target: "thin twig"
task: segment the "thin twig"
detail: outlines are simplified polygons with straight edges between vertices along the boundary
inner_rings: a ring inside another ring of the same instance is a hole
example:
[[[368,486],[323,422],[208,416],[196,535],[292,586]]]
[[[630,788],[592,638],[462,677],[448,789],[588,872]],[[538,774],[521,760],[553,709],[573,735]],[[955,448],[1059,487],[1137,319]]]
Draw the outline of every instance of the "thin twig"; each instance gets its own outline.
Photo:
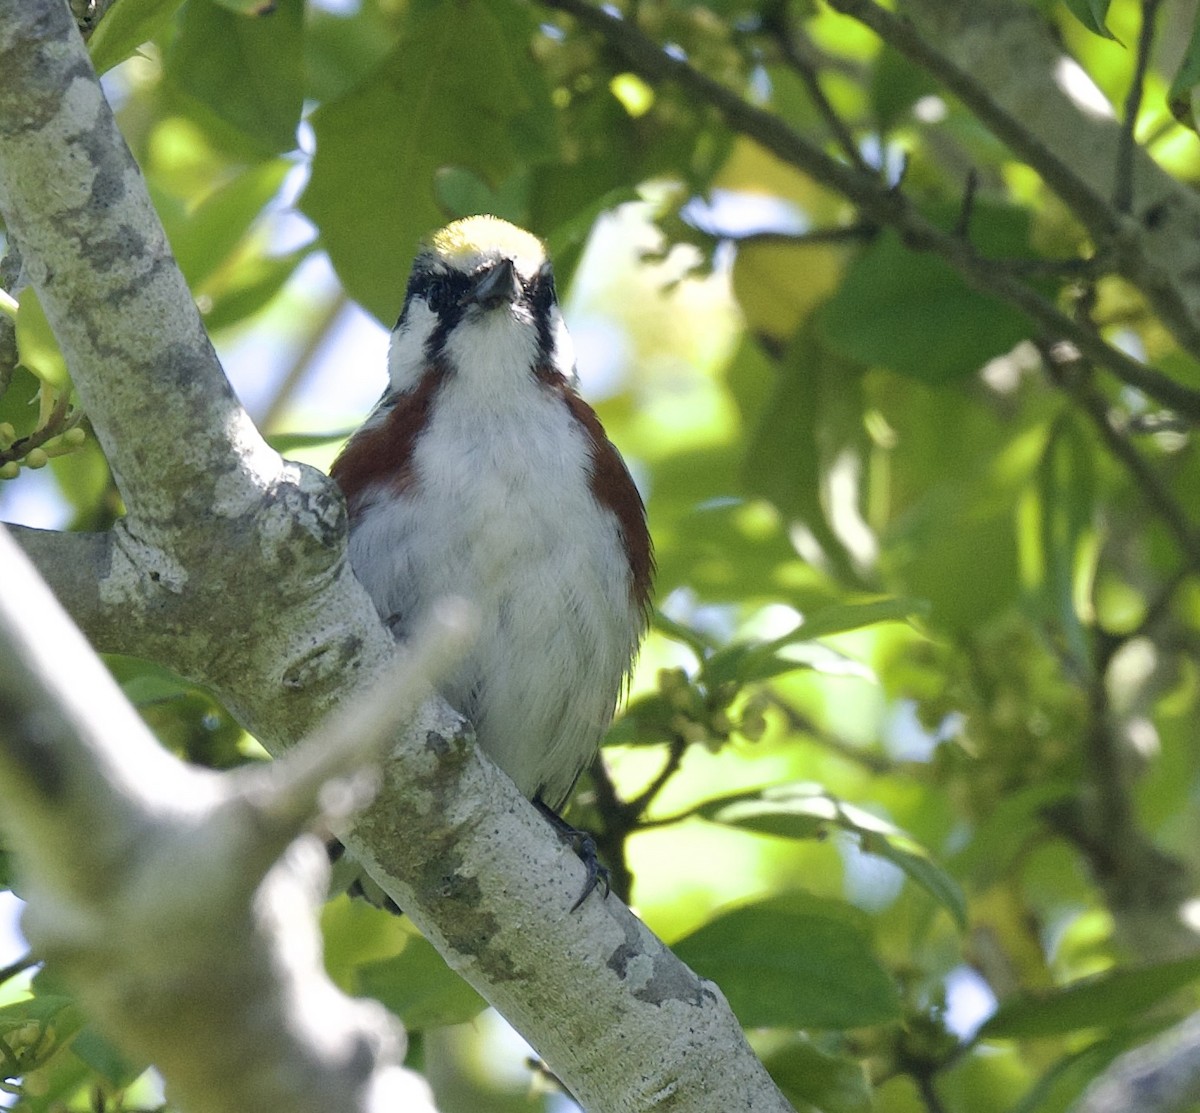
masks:
[[[667,757],[662,768],[652,781],[636,796],[626,803],[626,807],[634,821],[639,820],[669,779],[677,772],[689,743],[682,737],[677,735],[669,742]]]
[[[817,68],[813,61],[813,52],[809,50],[807,40],[795,26],[790,6],[785,4],[771,12],[765,26],[778,44],[784,58],[801,79],[815,108],[834,136],[850,164],[863,173],[872,174],[877,173],[864,159],[858,145],[849,129],[824,93]]]
[[[756,245],[811,246],[869,241],[880,233],[878,226],[867,222],[859,222],[841,227],[815,229],[803,232],[792,233],[772,231],[764,231],[741,234],[726,234],[718,230],[715,234],[718,238],[731,241],[741,247]]]
[[[824,749],[876,775],[881,775],[896,771],[896,763],[884,755],[873,753],[851,745],[820,727],[776,693],[766,690],[764,694],[768,704],[781,712],[784,716],[790,731],[806,735]]]
[[[1088,381],[1087,370],[1076,354],[1051,345],[1041,344],[1040,348],[1051,379],[1072,398],[1093,424],[1108,450],[1129,472],[1144,500],[1154,509],[1176,541],[1190,567],[1200,569],[1200,536],[1156,472],[1113,422],[1108,405],[1102,394]]]
[[[1123,640],[1128,640],[1139,637],[1148,636],[1166,615],[1177,592],[1197,571],[1186,564],[1175,571],[1171,577],[1163,584],[1154,598],[1150,601],[1140,622]]]
[[[1113,206],[1119,213],[1128,214],[1132,208],[1133,194],[1133,173],[1136,124],[1142,100],[1160,0],[1142,0],[1142,22],[1139,36],[1135,69],[1124,107],[1124,123],[1117,151]]]
[[[1007,145],[1022,156],[1071,207],[1098,236],[1114,236],[1120,229],[1120,215],[1098,191],[1068,163],[1036,136],[1026,125],[998,104],[984,85],[927,42],[908,19],[884,8],[874,0],[828,0],[831,7],[868,27],[886,43],[936,78],[982,122]]]
[[[70,411],[70,397],[68,391],[63,391],[59,395],[45,424],[35,430],[27,436],[16,441],[8,448],[0,452],[0,464],[25,458],[29,453],[78,425],[83,415],[81,410]]]
[[[1024,312],[1044,333],[1069,340],[1087,357],[1127,384],[1200,422],[1200,394],[1106,343],[1098,333],[1075,322],[1044,296],[978,254],[973,245],[941,229],[923,216],[897,188],[892,188],[830,156],[770,112],[757,108],[675,55],[667,53],[632,24],[582,0],[545,0],[546,6],[570,14],[586,26],[602,34],[640,76],[652,82],[673,80],[718,111],[734,131],[751,137],[774,154],[845,195],[874,220],[895,227],[909,249],[937,254],[977,289],[1003,299]],[[1081,210],[1091,210],[1096,199],[1090,195],[1078,203]],[[1099,201],[1104,212],[1112,214],[1106,202]]]
[[[979,183],[978,171],[972,166],[968,172],[962,202],[953,232],[955,236],[970,241],[971,222],[974,212]]]

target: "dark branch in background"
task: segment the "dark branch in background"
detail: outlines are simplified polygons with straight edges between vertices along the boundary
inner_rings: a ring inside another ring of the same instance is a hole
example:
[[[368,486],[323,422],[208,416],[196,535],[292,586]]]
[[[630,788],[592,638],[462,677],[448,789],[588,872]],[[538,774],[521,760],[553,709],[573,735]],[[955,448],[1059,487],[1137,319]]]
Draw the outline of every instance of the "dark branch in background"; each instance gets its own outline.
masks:
[[[879,38],[934,77],[969,109],[983,124],[1034,168],[1098,236],[1114,236],[1120,228],[1120,215],[1102,195],[1018,120],[998,105],[983,85],[926,42],[908,19],[885,9],[873,0],[828,0],[830,7],[870,28]]]
[[[785,60],[801,79],[817,111],[835,138],[850,164],[863,174],[877,174],[865,161],[852,134],[825,94],[821,84],[817,66],[814,61],[815,52],[803,32],[796,25],[790,4],[784,3],[772,7],[764,17],[764,29],[773,36]]]
[[[748,104],[740,96],[659,47],[631,23],[580,0],[544,0],[547,7],[567,13],[605,38],[640,76],[652,83],[670,79],[718,111],[733,130],[752,139],[785,161],[845,195],[875,221],[895,228],[910,249],[932,252],[949,264],[978,290],[996,296],[1021,310],[1048,334],[1072,341],[1084,355],[1122,380],[1188,417],[1200,422],[1200,393],[1183,386],[1158,370],[1146,366],[1105,342],[1094,330],[1079,325],[1045,297],[976,252],[973,245],[933,224],[898,190],[831,157],[771,113]],[[1095,216],[1109,222],[1113,210],[1089,188],[1081,203],[1087,207],[1099,205]]]
[[[1134,73],[1124,108],[1124,123],[1117,155],[1113,205],[1118,212],[1126,214],[1131,210],[1133,198],[1133,162],[1136,143],[1135,134],[1155,30],[1157,16],[1160,0],[1143,0],[1141,25]]]
[[[756,245],[809,246],[869,241],[879,234],[879,227],[866,221],[840,227],[817,229],[796,233],[769,231],[730,235],[719,231],[714,234],[720,238],[735,243],[740,247]]]
[[[959,214],[952,234],[962,239],[969,241],[979,183],[979,173],[973,166],[968,172],[965,188]]]
[[[805,735],[822,748],[874,775],[883,775],[895,772],[898,764],[884,755],[852,745],[821,727],[773,691],[767,690],[764,694],[769,706],[776,708],[784,715],[790,733]]]
[[[603,821],[603,830],[594,834],[594,841],[610,870],[612,890],[628,903],[633,873],[628,869],[626,846],[629,836],[640,828],[655,825],[642,823],[642,817],[669,780],[678,771],[688,744],[685,738],[677,734],[670,740],[664,765],[647,786],[628,802],[620,798],[599,754],[591,766],[590,773],[595,792],[595,806]]]
[[[1178,861],[1155,845],[1138,827],[1130,786],[1125,744],[1119,735],[1108,695],[1108,672],[1116,651],[1129,639],[1097,630],[1094,657],[1084,681],[1088,701],[1087,720],[1082,737],[1088,795],[1052,807],[1046,812],[1048,822],[1079,849],[1117,908],[1173,909],[1185,896],[1186,872]],[[1158,475],[1115,424],[1106,400],[1091,382],[1091,368],[1068,344],[1041,345],[1042,356],[1050,379],[1088,416],[1108,452],[1128,471],[1136,489],[1169,530],[1182,551],[1187,566],[1170,580],[1149,608],[1140,629],[1160,618],[1185,575],[1200,570],[1200,536]]]
[[[1194,570],[1200,570],[1200,535],[1154,469],[1128,440],[1114,422],[1106,399],[1089,381],[1089,368],[1068,345],[1042,345],[1041,350],[1047,371],[1054,383],[1062,389],[1089,418],[1107,449],[1128,471],[1137,489],[1160,517],[1178,544],[1189,566]]]

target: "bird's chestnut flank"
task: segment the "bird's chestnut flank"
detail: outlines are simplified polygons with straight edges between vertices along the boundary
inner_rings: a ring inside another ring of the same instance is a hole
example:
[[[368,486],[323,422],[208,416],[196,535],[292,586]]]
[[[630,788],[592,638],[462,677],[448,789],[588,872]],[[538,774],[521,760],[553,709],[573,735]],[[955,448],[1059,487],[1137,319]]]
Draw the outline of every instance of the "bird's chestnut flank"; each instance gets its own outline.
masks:
[[[646,626],[654,563],[644,507],[628,471],[593,410],[579,395],[573,348],[558,305],[550,260],[538,238],[495,217],[477,216],[455,222],[432,236],[415,260],[389,352],[389,385],[361,428],[352,436],[330,472],[346,496],[350,515],[349,557],[356,574],[399,639],[440,596],[463,596],[477,607],[482,625],[473,650],[441,687],[447,701],[472,721],[480,745],[528,798],[556,811],[564,805],[579,774],[590,762],[609,723]]]

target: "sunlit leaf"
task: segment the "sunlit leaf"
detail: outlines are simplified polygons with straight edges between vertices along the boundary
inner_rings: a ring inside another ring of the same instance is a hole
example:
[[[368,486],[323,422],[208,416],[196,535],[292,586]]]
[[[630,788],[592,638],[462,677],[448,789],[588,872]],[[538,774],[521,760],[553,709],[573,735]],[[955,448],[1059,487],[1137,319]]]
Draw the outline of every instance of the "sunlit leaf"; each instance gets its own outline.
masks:
[[[1020,311],[970,288],[955,270],[932,254],[911,251],[896,233],[886,231],[849,267],[844,281],[817,317],[822,337],[838,354],[857,363],[885,367],[930,383],[947,383],[973,375],[986,361],[1005,352],[1033,333],[1033,325]],[[978,206],[971,221],[971,240],[982,253],[995,257],[1018,257],[1028,254],[1029,216],[1025,211],[997,206]]]
[[[742,683],[765,679],[798,669],[810,667],[809,662],[788,657],[783,651],[794,645],[888,621],[904,621],[923,614],[927,611],[926,605],[920,600],[890,598],[858,603],[851,603],[825,608],[804,619],[794,630],[771,641],[757,643],[735,642],[715,652],[704,661],[702,671],[703,680],[713,686],[735,681]]]
[[[824,1113],[870,1113],[873,1106],[871,1087],[863,1065],[859,1062],[826,1053],[808,1039],[797,1039],[786,1047],[767,1056],[763,1062],[775,1082],[793,1104],[807,1103]]]
[[[310,180],[300,205],[319,227],[324,245],[348,291],[381,320],[393,323],[403,297],[405,272],[420,239],[443,223],[446,217],[435,201],[434,174],[444,166],[465,166],[490,183],[505,178],[519,150],[528,155],[550,141],[549,95],[541,72],[532,67],[517,40],[531,31],[520,12],[498,9],[480,0],[411,11],[405,38],[365,81],[339,100],[322,106],[311,118],[318,143]]]
[[[419,937],[410,939],[399,956],[363,965],[359,970],[359,981],[362,992],[379,1000],[395,1013],[410,1031],[464,1022],[473,1018],[486,1007],[486,1002],[458,975],[452,971],[431,944]]]
[[[712,822],[781,837],[801,839],[820,838],[835,828],[857,835],[862,850],[892,862],[950,913],[960,928],[965,928],[967,921],[966,898],[956,881],[935,863],[923,847],[898,827],[861,809],[834,798],[817,785],[802,783],[773,786],[760,792],[740,793],[709,800],[694,811]]]
[[[122,0],[109,7],[88,41],[88,49],[94,66],[100,75],[134,54],[138,47],[155,37],[167,25],[184,0]]]
[[[239,15],[211,0],[189,0],[183,11],[180,27],[167,56],[167,73],[179,88],[197,100],[256,149],[268,155],[294,149],[303,100],[303,0],[280,0],[270,13],[257,17]]]
[[[284,454],[303,448],[319,447],[344,441],[351,435],[352,429],[324,432],[303,433],[299,432],[290,432],[271,434],[266,437],[268,444],[277,451]]]
[[[1200,83],[1200,13],[1196,14],[1188,44],[1168,91],[1167,100],[1170,111],[1178,122],[1196,132],[1197,128],[1195,89]]]
[[[1092,526],[1095,464],[1092,445],[1075,419],[1068,415],[1055,422],[1037,471],[1036,488],[1039,498],[1039,538],[1044,572],[1041,591],[1048,612],[1076,661],[1087,662],[1090,654],[1088,636],[1075,604],[1076,564],[1081,543]]]
[[[213,0],[222,7],[241,16],[266,16],[271,14],[277,6],[277,0]]]
[[[675,953],[698,973],[718,982],[742,1024],[748,1027],[796,1027],[842,1029],[881,1023],[898,1016],[899,1000],[895,985],[872,953],[866,917],[848,905],[798,893],[746,905],[720,915],[672,946]]]
[[[270,200],[277,194],[291,166],[287,161],[276,159],[251,167],[210,196],[172,227],[170,238],[172,249],[180,266],[193,289],[202,285],[233,250]]]
[[[204,318],[207,328],[213,332],[238,324],[265,307],[280,293],[299,267],[315,250],[315,245],[309,244],[285,255],[265,257],[255,253],[230,271],[222,271],[220,282],[210,291],[211,305],[205,310]]]
[[[16,323],[16,333],[18,352],[21,363],[37,376],[40,381],[57,390],[66,389],[70,381],[66,363],[34,288],[28,286],[21,294]]]
[[[1061,1035],[1082,1029],[1107,1027],[1134,1019],[1151,1007],[1200,978],[1200,957],[1191,957],[1154,965],[1122,968],[1057,989],[1043,992],[1030,991],[1007,998],[979,1032],[983,1038],[1029,1038]]]
[[[1106,26],[1107,15],[1111,0],[1064,0],[1066,6],[1082,25],[1095,34],[1108,39],[1116,39]]]

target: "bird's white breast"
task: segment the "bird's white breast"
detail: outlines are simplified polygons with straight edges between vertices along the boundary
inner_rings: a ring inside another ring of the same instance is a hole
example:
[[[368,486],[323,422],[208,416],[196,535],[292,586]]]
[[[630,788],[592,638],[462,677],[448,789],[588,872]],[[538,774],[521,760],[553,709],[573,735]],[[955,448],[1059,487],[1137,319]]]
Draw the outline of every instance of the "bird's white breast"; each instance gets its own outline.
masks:
[[[631,597],[629,562],[612,513],[591,494],[591,443],[560,397],[533,377],[525,330],[499,319],[494,328],[465,328],[447,353],[456,369],[442,383],[413,453],[413,483],[403,495],[383,491],[365,492],[350,540],[350,560],[383,616],[403,634],[440,595],[457,594],[474,601],[481,614],[481,636],[465,664],[443,690],[448,700],[474,721],[481,744],[528,797],[540,793],[549,805],[559,807],[606,728],[640,634],[641,617]]]

